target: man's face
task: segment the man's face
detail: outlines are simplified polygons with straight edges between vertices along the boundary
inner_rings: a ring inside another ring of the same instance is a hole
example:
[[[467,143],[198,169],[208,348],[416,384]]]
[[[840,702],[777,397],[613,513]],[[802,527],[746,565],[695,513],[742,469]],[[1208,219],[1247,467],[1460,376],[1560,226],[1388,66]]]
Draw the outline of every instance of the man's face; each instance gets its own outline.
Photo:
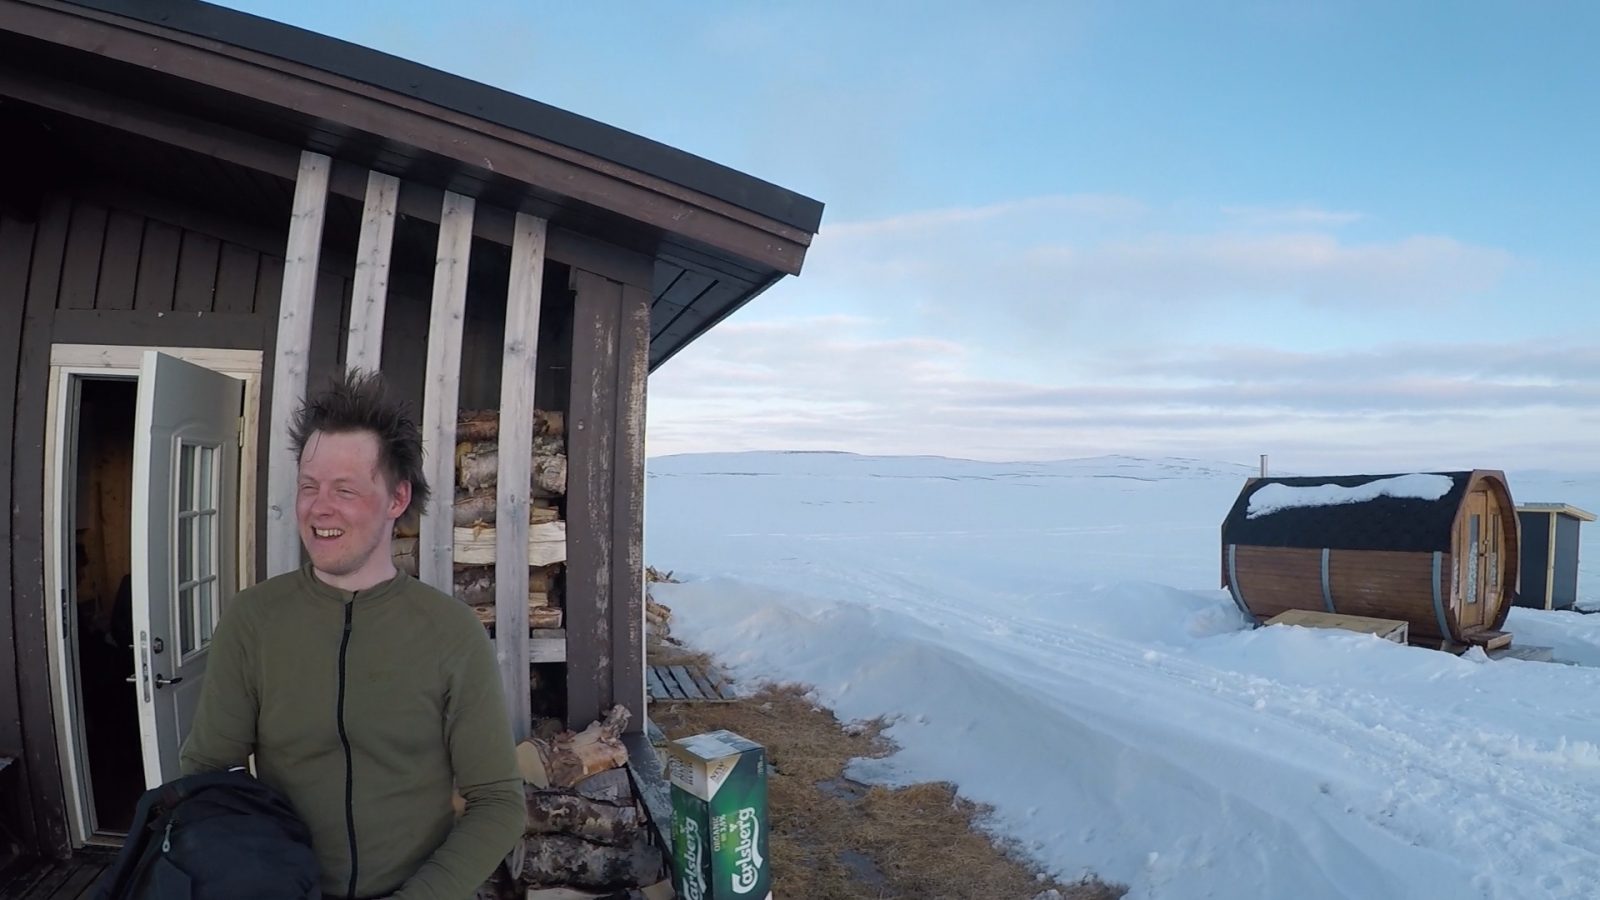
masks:
[[[393,575],[389,541],[395,519],[404,512],[410,498],[410,483],[402,482],[391,489],[379,467],[379,443],[373,432],[328,433],[315,431],[305,443],[299,467],[296,513],[300,536],[316,570],[333,586],[349,590],[365,589]]]

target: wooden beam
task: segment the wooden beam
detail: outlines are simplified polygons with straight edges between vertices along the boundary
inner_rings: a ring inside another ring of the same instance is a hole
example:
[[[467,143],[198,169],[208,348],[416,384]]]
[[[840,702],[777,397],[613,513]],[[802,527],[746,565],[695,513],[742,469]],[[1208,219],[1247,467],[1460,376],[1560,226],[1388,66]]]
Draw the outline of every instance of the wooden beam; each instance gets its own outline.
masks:
[[[14,418],[11,503],[3,513],[12,516],[12,531],[8,551],[11,555],[11,607],[23,741],[24,782],[30,789],[36,851],[65,857],[71,846],[53,704],[47,614],[53,599],[45,596],[44,472],[50,344],[50,324],[57,299],[70,219],[70,201],[60,196],[48,200],[35,231],[26,307],[21,321]]]
[[[292,208],[275,339],[275,357],[273,369],[270,433],[276,438],[284,434],[306,393],[314,306],[331,160],[320,153],[302,152]],[[267,578],[298,568],[302,554],[295,513],[298,465],[293,452],[285,440],[277,439],[268,445],[268,490],[266,546]]]
[[[612,586],[614,449],[617,394],[617,361],[622,285],[585,270],[573,269],[570,282],[575,295],[568,432],[569,447],[567,601],[568,664],[568,725],[579,727],[599,717],[613,694]]]
[[[0,753],[22,755],[24,749],[17,663],[18,651],[13,622],[12,559],[12,450],[17,420],[11,415],[0,415],[0,474],[0,507],[0,592],[5,593],[0,605]],[[22,321],[25,312],[36,226],[0,214],[0,315],[8,322]],[[0,360],[8,361],[0,367],[0,410],[15,410],[17,368],[15,364],[21,353],[22,333],[20,328],[0,329]],[[31,792],[27,790],[0,791],[0,825],[11,821],[29,844],[34,830]],[[23,770],[9,773],[15,784],[23,784]]]
[[[611,703],[625,705],[633,714],[628,729],[642,729],[645,719],[645,648],[644,635],[645,579],[643,545],[646,391],[650,341],[650,292],[636,287],[622,286],[616,377],[615,444],[611,515],[612,539],[611,579],[612,587],[611,633],[612,646],[613,692]]]
[[[546,221],[520,213],[517,217],[511,260],[502,366],[497,485],[496,626],[498,660],[515,739],[520,742],[532,732],[528,607],[527,602],[529,507],[532,473],[534,406],[546,232]]]
[[[380,370],[384,316],[399,187],[399,179],[373,170],[369,175],[358,245],[346,360],[347,369]]]
[[[460,361],[475,200],[452,192],[444,193],[430,316],[424,395],[424,466],[433,494],[421,520],[419,550],[419,579],[448,594],[452,593],[454,548],[453,515],[455,472],[455,431],[459,400]]]

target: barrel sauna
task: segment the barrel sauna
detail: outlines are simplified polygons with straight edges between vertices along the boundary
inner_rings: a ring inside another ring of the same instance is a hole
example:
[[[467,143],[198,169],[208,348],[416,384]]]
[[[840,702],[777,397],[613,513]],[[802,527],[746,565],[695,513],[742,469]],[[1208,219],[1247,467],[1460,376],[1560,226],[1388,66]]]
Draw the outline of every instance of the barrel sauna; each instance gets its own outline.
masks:
[[[1518,518],[1504,474],[1493,469],[1455,472],[1321,477],[1254,478],[1246,484],[1222,525],[1222,583],[1247,617],[1258,623],[1291,609],[1405,620],[1413,643],[1487,644],[1501,630],[1516,593],[1519,543]]]

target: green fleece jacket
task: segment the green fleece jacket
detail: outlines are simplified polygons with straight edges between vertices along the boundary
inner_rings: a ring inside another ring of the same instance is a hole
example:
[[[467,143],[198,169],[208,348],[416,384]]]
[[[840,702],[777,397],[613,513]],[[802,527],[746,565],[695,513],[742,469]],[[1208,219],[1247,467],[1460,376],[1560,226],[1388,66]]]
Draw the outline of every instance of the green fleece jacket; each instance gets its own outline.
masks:
[[[260,780],[283,792],[309,827],[322,869],[322,891],[333,897],[466,900],[513,848],[524,832],[524,799],[492,644],[468,606],[404,574],[355,594],[322,584],[308,565],[239,593],[222,617],[213,638],[199,706],[180,758],[184,774],[242,765],[253,752]],[[467,801],[466,814],[457,820],[452,807],[453,788]]]

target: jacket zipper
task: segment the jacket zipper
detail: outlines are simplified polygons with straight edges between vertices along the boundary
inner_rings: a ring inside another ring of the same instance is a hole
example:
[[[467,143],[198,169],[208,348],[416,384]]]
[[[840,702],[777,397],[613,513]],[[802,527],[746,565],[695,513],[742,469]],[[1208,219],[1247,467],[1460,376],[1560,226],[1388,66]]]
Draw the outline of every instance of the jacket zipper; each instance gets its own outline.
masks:
[[[345,806],[350,857],[350,877],[346,900],[355,900],[358,872],[357,844],[353,805],[353,753],[345,725],[346,657],[352,630],[353,609],[356,593],[352,593],[351,600],[346,604],[339,660],[338,709],[337,713],[338,731],[345,755],[346,775]]]

